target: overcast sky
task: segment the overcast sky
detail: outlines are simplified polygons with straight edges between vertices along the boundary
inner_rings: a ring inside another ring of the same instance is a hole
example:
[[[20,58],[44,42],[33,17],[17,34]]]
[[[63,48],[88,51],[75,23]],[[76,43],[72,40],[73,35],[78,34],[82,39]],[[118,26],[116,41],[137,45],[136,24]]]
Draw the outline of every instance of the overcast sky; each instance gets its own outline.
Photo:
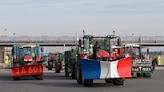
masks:
[[[0,34],[9,35],[16,33],[16,35],[33,35],[31,36],[46,35],[54,36],[61,35],[77,35],[75,34],[81,35],[84,28],[87,34],[101,35],[112,34],[112,28],[114,27],[117,31],[116,33],[119,35],[133,35],[131,34],[138,35],[164,35],[164,0],[0,0]]]

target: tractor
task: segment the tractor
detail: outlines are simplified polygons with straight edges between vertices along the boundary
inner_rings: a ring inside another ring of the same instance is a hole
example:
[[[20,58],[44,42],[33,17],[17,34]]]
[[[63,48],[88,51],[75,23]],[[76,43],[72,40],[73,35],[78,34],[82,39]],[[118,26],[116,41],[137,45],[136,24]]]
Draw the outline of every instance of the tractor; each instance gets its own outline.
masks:
[[[146,49],[149,49],[141,46],[142,45],[136,44],[126,44],[124,45],[125,49],[125,54],[130,54],[132,57],[132,76],[135,77],[142,77],[140,76],[147,77],[151,77],[152,71],[152,63],[149,57],[149,52],[146,53],[144,55],[143,50],[145,49],[145,53],[147,51]]]
[[[32,44],[29,44],[25,45],[14,45],[12,49],[13,60],[12,65],[12,76],[14,80],[18,80],[22,77],[29,76],[34,76],[36,79],[41,80],[43,79],[43,65],[41,61],[42,53],[42,48],[38,45]]]
[[[131,64],[132,59],[130,55],[128,55],[126,56],[121,53],[123,51],[121,51],[123,47],[121,47],[121,40],[119,36],[111,35],[104,36],[100,36],[84,35],[82,39],[79,40],[77,47],[77,52],[76,57],[77,55],[76,68],[76,76],[77,82],[78,84],[82,84],[85,86],[92,86],[93,84],[93,80],[95,80],[104,79],[106,83],[112,83],[115,85],[124,85],[124,79],[127,78],[131,78],[131,69],[132,65]],[[117,48],[111,48],[115,46],[117,46]],[[117,49],[117,51],[113,50],[116,49]]]
[[[58,73],[60,73],[62,68],[62,62],[64,57],[63,53],[59,53],[57,52],[55,53],[49,53],[48,58],[48,67],[47,65],[48,70],[53,70],[51,69],[55,68],[55,72]]]

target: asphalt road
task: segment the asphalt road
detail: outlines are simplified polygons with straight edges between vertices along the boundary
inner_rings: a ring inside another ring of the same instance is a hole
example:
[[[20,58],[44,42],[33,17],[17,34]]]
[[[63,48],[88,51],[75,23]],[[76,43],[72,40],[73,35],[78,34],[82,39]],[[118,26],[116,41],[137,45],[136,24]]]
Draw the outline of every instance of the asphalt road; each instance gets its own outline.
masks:
[[[28,78],[24,78],[21,80],[16,81],[12,80],[10,71],[6,70],[7,71],[1,70],[0,73],[0,92],[164,92],[164,69],[159,69],[155,71],[154,72],[152,78],[140,78],[126,79],[125,81],[125,85],[123,86],[116,86],[112,84],[105,84],[105,81],[103,80],[98,80],[94,81],[94,85],[91,87],[85,87],[81,85],[77,85],[76,82],[76,80],[71,80],[73,79],[69,78],[64,77],[64,73],[56,74],[52,71],[45,71],[44,78],[44,80],[36,80],[32,77]]]

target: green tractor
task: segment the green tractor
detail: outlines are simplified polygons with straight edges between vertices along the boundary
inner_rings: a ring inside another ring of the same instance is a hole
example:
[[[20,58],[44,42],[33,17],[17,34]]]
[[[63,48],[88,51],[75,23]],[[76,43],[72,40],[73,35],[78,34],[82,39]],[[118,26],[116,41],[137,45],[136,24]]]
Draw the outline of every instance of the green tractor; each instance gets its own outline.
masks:
[[[64,52],[65,64],[65,76],[67,77],[71,76],[73,78],[71,79],[76,79],[76,73],[77,75],[76,70],[77,56],[77,50],[76,49],[72,49]]]
[[[130,54],[132,57],[132,77],[142,77],[140,76],[147,77],[151,77],[152,71],[152,63],[149,57],[149,52],[146,52],[146,50],[145,51],[146,53],[144,55],[143,50],[144,48],[145,50],[145,48],[140,45],[136,44],[126,44],[125,46],[124,44],[125,50],[125,54]]]
[[[57,73],[61,73],[60,72],[62,68],[62,62],[64,57],[63,53],[49,53],[48,58],[48,67],[47,65],[48,70],[53,70],[51,69],[55,68],[55,72]]]

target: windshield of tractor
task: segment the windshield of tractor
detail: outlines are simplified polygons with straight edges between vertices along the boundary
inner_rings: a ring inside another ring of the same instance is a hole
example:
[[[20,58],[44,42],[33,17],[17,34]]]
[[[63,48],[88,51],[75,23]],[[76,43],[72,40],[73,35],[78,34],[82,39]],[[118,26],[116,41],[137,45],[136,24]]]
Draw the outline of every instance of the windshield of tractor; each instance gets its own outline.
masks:
[[[127,47],[127,53],[131,55],[133,59],[134,58],[140,58],[140,50],[139,49],[141,48],[137,47]]]
[[[22,56],[28,55],[32,55],[32,53],[33,49],[30,47],[23,47],[25,48],[20,48],[19,51],[19,55]]]
[[[111,48],[113,48],[110,46],[115,45],[114,41],[115,43],[115,39],[105,38],[96,38],[94,39],[93,40],[93,44],[96,45],[97,45],[98,49],[105,50],[109,52],[113,51],[112,50]]]
[[[87,50],[85,51],[89,51],[90,41],[90,39],[84,39],[84,48]]]
[[[49,55],[49,60],[57,60],[58,58],[58,54],[56,53],[52,53],[50,54]]]
[[[111,39],[104,39],[104,50],[111,52]]]

